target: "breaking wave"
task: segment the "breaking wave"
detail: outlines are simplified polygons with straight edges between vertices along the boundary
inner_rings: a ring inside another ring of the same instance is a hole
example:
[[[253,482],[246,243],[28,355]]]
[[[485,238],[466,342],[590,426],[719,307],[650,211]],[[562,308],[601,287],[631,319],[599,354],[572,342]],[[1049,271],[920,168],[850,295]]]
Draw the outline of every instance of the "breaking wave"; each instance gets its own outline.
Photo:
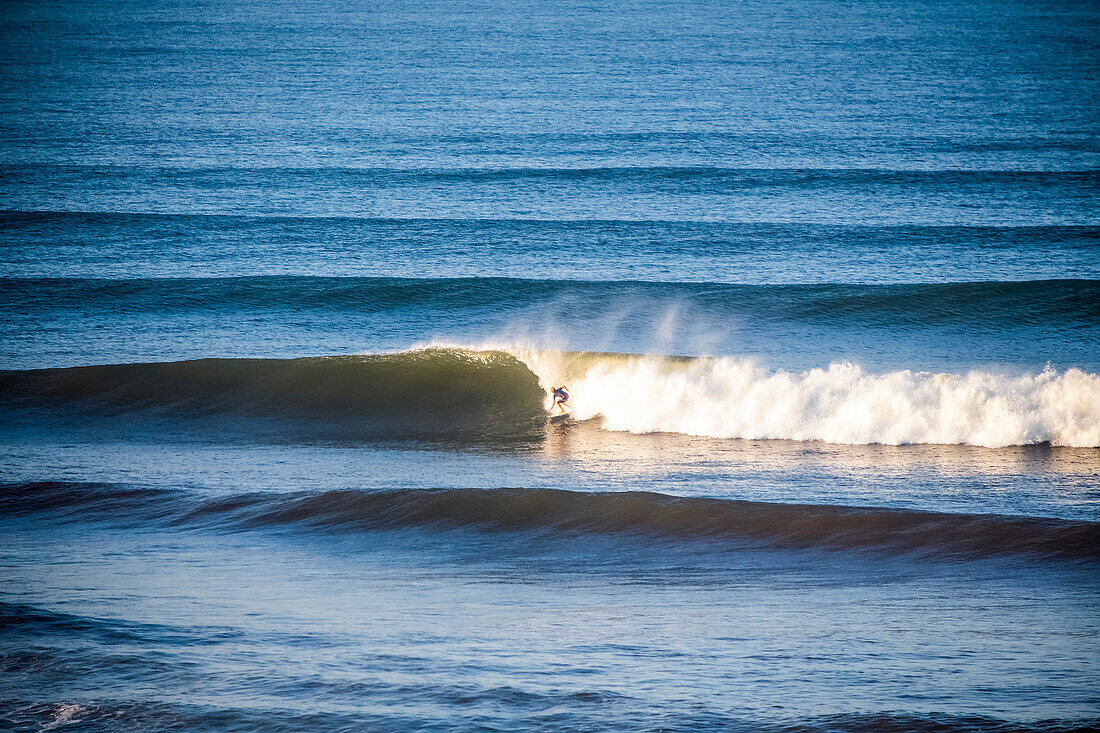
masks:
[[[1100,376],[1075,369],[1012,376],[976,371],[958,375],[905,370],[881,374],[868,373],[855,364],[839,363],[802,372],[768,370],[750,360],[729,357],[711,358],[574,354],[559,352],[516,352],[538,374],[542,383],[569,385],[577,418],[601,418],[603,428],[636,433],[671,432],[719,438],[812,440],[846,444],[964,444],[989,447],[1046,443],[1063,446],[1100,447]]]
[[[668,432],[717,438],[778,439],[855,444],[962,444],[991,447],[1047,443],[1058,446],[1100,447],[1100,376],[1075,369],[1012,376],[974,370],[963,375],[902,370],[878,375],[841,363],[802,372],[769,370],[752,361],[733,357],[697,358],[535,350],[510,347],[480,350],[440,347],[388,354],[292,359],[214,359],[152,364],[132,364],[0,372],[0,408],[9,414],[61,411],[87,418],[139,416],[178,419],[226,417],[287,421],[322,436],[339,427],[343,437],[430,435],[532,439],[545,432],[546,388],[566,383],[575,418],[596,421],[603,429],[636,433]]]

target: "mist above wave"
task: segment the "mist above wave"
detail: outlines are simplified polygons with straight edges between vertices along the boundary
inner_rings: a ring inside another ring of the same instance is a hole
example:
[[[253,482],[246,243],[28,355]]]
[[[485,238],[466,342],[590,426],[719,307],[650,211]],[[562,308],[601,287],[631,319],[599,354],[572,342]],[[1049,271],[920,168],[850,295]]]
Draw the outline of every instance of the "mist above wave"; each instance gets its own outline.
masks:
[[[800,372],[768,370],[750,360],[728,357],[682,359],[648,356],[595,357],[557,352],[533,352],[519,356],[547,383],[567,383],[572,390],[575,415],[580,419],[602,418],[603,428],[637,433],[670,432],[719,438],[812,440],[850,444],[965,444],[989,447],[1043,443],[1081,447],[1100,446],[1100,376],[1075,369],[1011,376],[979,371],[955,374],[903,370],[881,374],[868,373],[857,365],[841,363]]]

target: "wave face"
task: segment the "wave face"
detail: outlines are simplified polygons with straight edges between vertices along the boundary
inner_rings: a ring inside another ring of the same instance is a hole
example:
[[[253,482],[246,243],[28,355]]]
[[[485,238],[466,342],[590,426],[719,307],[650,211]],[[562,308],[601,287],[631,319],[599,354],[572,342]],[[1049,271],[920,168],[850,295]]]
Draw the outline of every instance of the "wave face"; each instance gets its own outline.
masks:
[[[321,426],[318,435],[336,435],[324,427],[326,423],[341,436],[465,434],[475,437],[504,437],[542,426],[541,395],[535,377],[513,357],[505,353],[450,350],[423,350],[399,354],[295,359],[210,359],[172,363],[112,365],[0,373],[0,401],[10,409],[62,411],[93,417],[164,417],[169,418],[240,417],[290,421]]]
[[[181,491],[136,489],[111,485],[51,482],[0,485],[0,508],[6,515],[43,514],[74,520],[157,521],[175,525],[233,529],[284,526],[346,532],[412,529],[534,533],[550,537],[583,534],[640,536],[666,541],[699,541],[731,547],[762,546],[798,549],[850,550],[945,559],[973,559],[1008,556],[1100,561],[1100,523],[1046,518],[953,514],[874,508],[769,503],[673,496],[648,492],[587,493],[554,489],[459,489],[337,490],[320,492],[254,493],[212,499]]]
[[[1079,447],[1100,447],[1100,376],[1075,369],[1014,376],[975,371],[963,375],[907,371],[873,374],[847,363],[802,372],[766,370],[750,360],[539,351],[509,347],[493,350],[434,348],[392,354],[283,360],[213,359],[157,364],[130,364],[0,373],[0,404],[10,411],[68,411],[87,417],[154,416],[170,418],[235,417],[287,420],[314,427],[322,437],[338,427],[341,437],[428,435],[531,439],[544,431],[547,387],[564,383],[569,387],[574,417],[583,420],[599,419],[604,429],[637,433],[670,432],[717,438],[811,440],[850,444],[962,444],[992,447],[1043,443]]]

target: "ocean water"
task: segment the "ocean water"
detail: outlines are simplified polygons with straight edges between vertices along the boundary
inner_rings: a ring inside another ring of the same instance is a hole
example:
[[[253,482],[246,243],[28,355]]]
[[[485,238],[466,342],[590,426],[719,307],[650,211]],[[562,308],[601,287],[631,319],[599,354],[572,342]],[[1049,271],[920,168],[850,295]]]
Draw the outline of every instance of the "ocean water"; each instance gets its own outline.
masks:
[[[393,2],[12,0],[0,8],[0,729],[18,731],[1082,731],[1100,728],[1100,9],[1092,2],[838,2]],[[550,422],[548,388],[567,384],[571,419]]]

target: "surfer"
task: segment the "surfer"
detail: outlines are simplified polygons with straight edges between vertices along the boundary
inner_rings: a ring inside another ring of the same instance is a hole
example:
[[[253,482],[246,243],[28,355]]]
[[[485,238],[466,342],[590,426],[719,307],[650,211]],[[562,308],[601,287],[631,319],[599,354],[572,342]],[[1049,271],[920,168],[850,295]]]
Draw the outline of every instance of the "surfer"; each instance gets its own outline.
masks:
[[[554,404],[558,407],[560,412],[565,413],[564,404],[568,401],[569,397],[566,386],[562,385],[557,387],[552,387],[552,395],[554,400]]]

